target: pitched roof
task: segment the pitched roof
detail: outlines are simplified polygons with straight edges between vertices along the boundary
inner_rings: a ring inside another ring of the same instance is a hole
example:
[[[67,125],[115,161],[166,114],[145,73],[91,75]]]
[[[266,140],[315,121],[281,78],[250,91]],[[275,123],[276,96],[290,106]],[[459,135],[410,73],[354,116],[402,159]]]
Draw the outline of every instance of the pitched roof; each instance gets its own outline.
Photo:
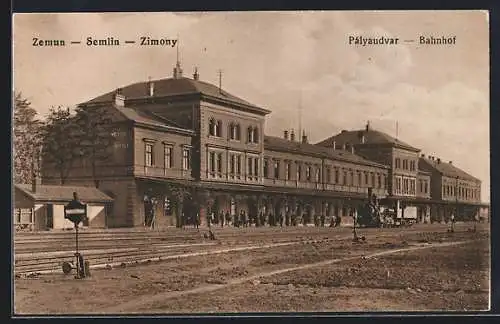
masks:
[[[330,137],[316,144],[320,146],[333,147],[335,141],[336,146],[341,146],[345,144],[357,145],[370,144],[390,144],[394,146],[399,146],[411,150],[416,151],[420,151],[420,150],[383,132],[368,128],[368,130],[364,129],[360,130],[354,130],[350,131],[344,130],[340,133],[336,135]],[[362,138],[364,134],[364,143],[362,143]]]
[[[15,188],[20,190],[27,195],[36,201],[49,201],[68,202],[73,200],[73,192],[77,193],[79,199],[83,202],[112,202],[113,199],[95,187],[91,187],[64,185],[38,185],[35,194],[32,190],[32,186],[29,184],[15,184]]]
[[[330,148],[312,144],[294,141],[272,136],[264,136],[264,148],[270,150],[279,150],[297,154],[308,155],[312,155],[335,160],[339,160],[354,163],[369,165],[386,169],[389,168],[384,165],[367,160],[360,156],[344,150],[334,150]]]
[[[166,118],[158,115],[145,109],[138,108],[124,107],[115,106],[114,108],[123,114],[127,119],[140,123],[148,125],[167,128],[176,129],[184,131],[192,132],[192,129],[187,129],[178,124],[173,121]]]
[[[424,157],[419,157],[419,164],[423,162],[429,167],[432,168],[441,174],[448,177],[454,178],[459,177],[459,179],[474,181],[481,181],[466,172],[462,170],[450,163],[447,163],[443,161],[435,159],[434,161]],[[419,167],[420,169],[420,164]]]
[[[255,108],[269,112],[266,110],[248,102],[225,91],[216,86],[209,83],[184,77],[179,78],[169,78],[135,83],[121,88],[121,93],[128,99],[135,99],[149,97],[149,81],[154,83],[154,97],[160,97],[191,94],[200,94],[226,101],[228,101],[249,107]],[[114,98],[115,90],[92,99],[82,104],[89,104],[111,102]]]

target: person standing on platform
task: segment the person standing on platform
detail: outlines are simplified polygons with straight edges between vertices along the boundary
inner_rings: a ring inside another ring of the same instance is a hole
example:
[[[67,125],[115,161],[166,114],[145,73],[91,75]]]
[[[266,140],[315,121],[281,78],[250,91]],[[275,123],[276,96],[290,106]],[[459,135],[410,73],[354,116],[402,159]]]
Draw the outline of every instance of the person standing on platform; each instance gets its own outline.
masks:
[[[222,229],[224,227],[224,223],[225,219],[223,211],[221,210],[219,214],[219,220],[221,224]]]

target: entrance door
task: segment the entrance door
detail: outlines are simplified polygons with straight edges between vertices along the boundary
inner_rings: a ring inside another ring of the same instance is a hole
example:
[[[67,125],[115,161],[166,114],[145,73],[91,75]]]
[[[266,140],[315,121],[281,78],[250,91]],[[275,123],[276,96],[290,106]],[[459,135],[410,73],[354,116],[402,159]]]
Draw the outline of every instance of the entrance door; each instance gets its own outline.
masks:
[[[46,207],[47,208],[46,215],[46,229],[52,229],[53,227],[53,204],[47,204]]]

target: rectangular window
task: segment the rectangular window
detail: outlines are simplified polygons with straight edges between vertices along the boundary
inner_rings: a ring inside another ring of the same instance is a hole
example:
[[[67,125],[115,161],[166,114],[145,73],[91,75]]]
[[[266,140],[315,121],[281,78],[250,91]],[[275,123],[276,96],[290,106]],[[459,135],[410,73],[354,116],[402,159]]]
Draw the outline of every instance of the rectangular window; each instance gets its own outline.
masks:
[[[280,166],[280,162],[276,160],[274,163],[274,177],[275,179],[279,179]]]
[[[166,169],[171,168],[172,168],[172,150],[173,150],[172,146],[167,146],[167,144],[164,148],[164,164]]]
[[[400,168],[400,158],[396,158],[395,161],[395,168]]]
[[[253,168],[252,166],[253,158],[248,157],[247,160],[247,174],[251,176],[253,173]]]
[[[145,145],[145,165],[148,166],[153,166],[154,162],[153,155],[153,144],[147,143]]]
[[[309,182],[311,179],[311,166],[307,166],[306,169],[306,178]]]
[[[217,169],[218,173],[222,173],[222,153],[218,153],[217,156]]]
[[[319,183],[320,181],[320,170],[318,167],[316,170],[316,183]]]
[[[369,177],[367,172],[364,173],[365,179],[365,185],[367,185],[368,187],[369,183]]]
[[[302,165],[299,163],[297,163],[297,177],[296,177],[298,181],[301,181],[302,179]]]
[[[215,163],[216,165],[215,156],[215,152],[210,152],[209,155],[210,156],[209,161],[209,166],[210,172],[215,173]]]
[[[340,183],[339,182],[339,170],[337,169],[335,169],[335,179],[334,179],[336,184]]]
[[[234,154],[230,154],[229,158],[230,162],[229,160],[229,165],[230,175],[234,175],[235,171],[235,158]]]
[[[21,209],[17,208],[15,210],[15,224],[20,224],[21,222]]]
[[[357,173],[358,187],[362,187],[362,176],[361,172],[358,171]]]
[[[402,179],[399,177],[397,177],[395,178],[396,182],[396,193],[399,194],[401,193],[402,187]]]
[[[327,183],[331,183],[331,169],[328,167],[326,170],[326,179]]]
[[[242,156],[238,155],[236,161],[236,165],[237,175],[241,175],[241,157]]]
[[[426,180],[424,183],[424,193],[427,193],[428,191],[428,184]]]
[[[373,173],[371,173],[371,186],[374,187],[375,187],[376,184],[375,179],[375,174]]]
[[[265,179],[266,178],[268,178],[268,160],[266,159],[264,159],[264,163],[263,170]]]
[[[377,187],[380,188],[382,187],[381,175],[379,175],[381,174],[377,175]]]
[[[291,177],[290,162],[285,162],[285,180],[290,180]]]
[[[347,179],[347,171],[344,171],[343,174],[343,185],[346,186],[348,184]]]
[[[259,176],[259,158],[254,158],[254,176]]]
[[[191,167],[191,152],[190,148],[183,148],[183,170],[189,170]]]

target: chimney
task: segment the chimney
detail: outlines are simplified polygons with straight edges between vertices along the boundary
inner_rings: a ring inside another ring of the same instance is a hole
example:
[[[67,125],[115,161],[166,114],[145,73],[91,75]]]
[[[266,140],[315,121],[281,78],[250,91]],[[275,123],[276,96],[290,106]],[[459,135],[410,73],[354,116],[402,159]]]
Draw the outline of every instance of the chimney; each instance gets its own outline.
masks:
[[[116,106],[123,107],[125,102],[125,97],[122,93],[122,89],[120,88],[118,88],[115,93],[114,99],[115,103]]]
[[[425,154],[421,154],[421,158],[425,158]]]
[[[452,164],[452,161],[450,159],[449,164]]]
[[[366,131],[368,132],[370,129],[370,123],[371,122],[367,121],[366,126]]]
[[[292,128],[290,135],[290,139],[291,141],[295,141],[295,134],[293,129]]]
[[[173,77],[174,79],[178,79],[182,78],[182,73],[183,71],[180,65],[180,63],[181,62],[177,61],[176,65],[173,70]]]
[[[365,142],[365,136],[363,131],[359,131],[358,134],[359,139],[361,144],[364,144]]]
[[[437,160],[438,165],[439,164],[441,163],[441,159],[439,157]]]
[[[336,142],[334,139],[333,144],[333,150],[336,150]]]
[[[341,133],[343,133],[347,132],[347,130],[342,130]]]
[[[305,131],[303,131],[302,139],[302,143],[306,144],[307,142],[308,144],[308,141]]]
[[[154,96],[154,82],[150,80],[148,83],[149,87],[149,96],[152,96],[150,97]]]
[[[197,81],[199,80],[199,76],[198,71],[196,66],[194,71],[193,78],[193,79]]]
[[[284,130],[284,139],[288,140],[288,131],[286,130]]]
[[[430,155],[428,155],[428,159],[431,160],[432,160],[432,156]]]

